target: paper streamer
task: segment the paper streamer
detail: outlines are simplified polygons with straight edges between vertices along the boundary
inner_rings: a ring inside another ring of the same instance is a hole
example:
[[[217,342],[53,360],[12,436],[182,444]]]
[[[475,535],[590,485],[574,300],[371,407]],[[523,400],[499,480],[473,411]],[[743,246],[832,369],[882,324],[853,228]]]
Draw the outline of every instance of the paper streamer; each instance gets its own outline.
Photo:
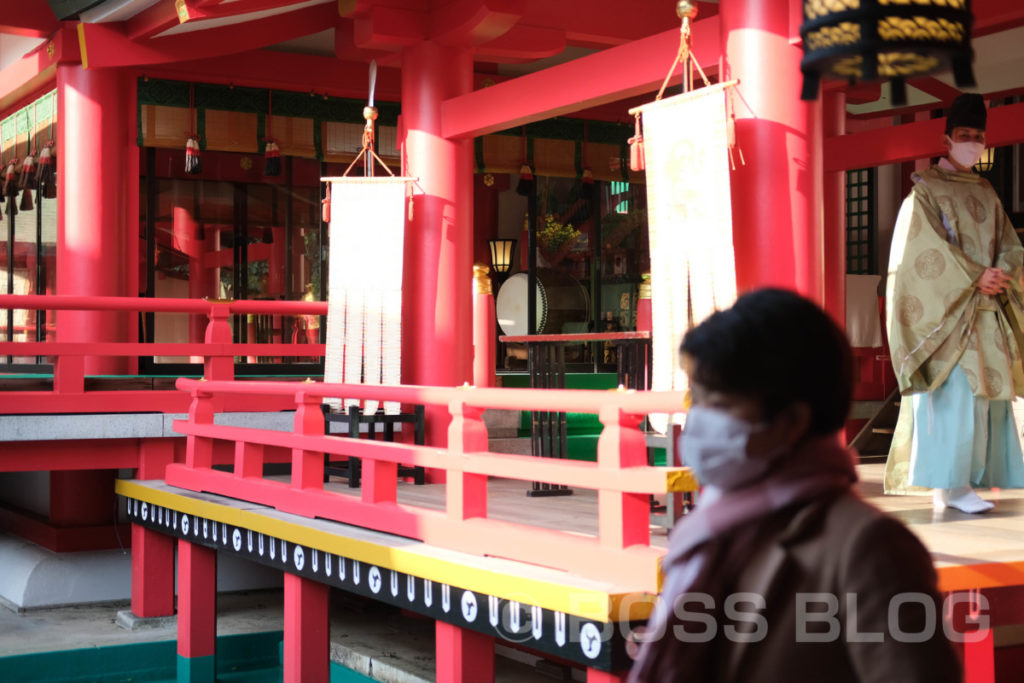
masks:
[[[330,260],[328,278],[328,310],[325,367],[325,382],[342,382],[352,384],[399,384],[401,380],[401,315],[406,186],[412,179],[404,177],[344,177],[323,179],[331,183]],[[325,401],[335,410],[359,404],[359,400],[349,398],[344,400],[330,399]],[[400,413],[400,404],[386,401],[384,408],[387,415]],[[367,401],[362,409],[368,414],[376,412],[379,406],[377,401]]]
[[[646,161],[651,267],[653,354],[652,390],[686,390],[687,380],[679,365],[678,348],[684,334],[714,311],[731,306],[737,297],[731,209],[730,178],[724,85],[706,87],[641,107]],[[667,428],[668,415],[651,415],[652,426],[663,433]]]

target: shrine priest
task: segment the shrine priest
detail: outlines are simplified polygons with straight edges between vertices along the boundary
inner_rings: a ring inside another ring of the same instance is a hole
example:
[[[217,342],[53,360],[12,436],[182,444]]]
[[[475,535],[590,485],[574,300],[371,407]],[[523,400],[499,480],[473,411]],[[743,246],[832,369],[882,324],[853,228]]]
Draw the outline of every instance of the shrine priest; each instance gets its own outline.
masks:
[[[1024,292],[1022,285],[1023,247],[991,184],[973,171],[985,148],[986,108],[981,95],[963,94],[956,98],[949,109],[943,138],[946,154],[936,165],[913,175],[915,185],[902,204],[893,235],[887,284],[887,329],[892,361],[902,397],[899,416],[884,478],[887,493],[906,493],[917,487],[932,488],[935,507],[953,507],[967,513],[983,513],[994,505],[978,495],[973,487],[1024,487],[1024,460],[1011,406],[1013,398],[1024,394],[1024,374],[1021,363]]]

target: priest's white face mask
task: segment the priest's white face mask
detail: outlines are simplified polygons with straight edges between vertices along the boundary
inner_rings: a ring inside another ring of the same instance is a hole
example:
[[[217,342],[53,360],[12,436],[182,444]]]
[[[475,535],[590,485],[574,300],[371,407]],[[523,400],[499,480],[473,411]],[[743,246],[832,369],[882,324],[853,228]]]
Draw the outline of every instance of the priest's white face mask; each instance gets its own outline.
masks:
[[[950,135],[945,136],[945,143],[949,151],[949,158],[961,167],[969,169],[979,162],[985,147],[985,132],[980,129],[959,126],[953,129]]]

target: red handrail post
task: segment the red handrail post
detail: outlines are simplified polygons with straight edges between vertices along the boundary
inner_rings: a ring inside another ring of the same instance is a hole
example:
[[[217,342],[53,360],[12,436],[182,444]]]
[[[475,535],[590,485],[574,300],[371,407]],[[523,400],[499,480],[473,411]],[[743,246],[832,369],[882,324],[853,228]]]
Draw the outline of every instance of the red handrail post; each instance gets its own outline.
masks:
[[[55,393],[68,394],[79,394],[84,393],[84,357],[79,355],[61,355],[56,358],[53,379],[53,388]]]
[[[174,614],[174,554],[175,542],[173,537],[135,523],[131,524],[132,550],[131,612],[137,617],[155,617],[170,616]],[[166,466],[174,461],[174,445],[172,439],[144,439],[140,444],[138,466],[135,476],[141,480],[164,479]]]
[[[292,451],[292,467],[291,484],[292,488],[307,490],[312,489],[323,490],[324,460],[324,453],[295,448]],[[325,432],[323,413],[321,408],[322,398],[307,394],[304,390],[296,394],[296,411],[294,419],[294,433],[298,435],[311,436],[323,436]]]
[[[236,478],[262,478],[264,459],[264,448],[263,444],[252,443],[238,440],[235,444],[234,467],[234,474]]]
[[[624,548],[636,544],[649,545],[650,504],[648,494],[600,490],[598,494],[599,504],[599,537],[601,545],[617,548]],[[601,409],[599,415],[603,428],[598,440],[597,451],[598,466],[603,469],[618,469],[647,465],[646,441],[638,426],[644,416],[627,412],[613,403]]]
[[[212,465],[214,443],[212,438],[208,437],[189,434],[186,441],[186,466],[192,469],[209,469]],[[216,410],[216,403],[214,398],[211,394],[195,388],[192,392],[193,399],[189,409],[189,422],[196,424],[213,424]]]
[[[223,302],[212,302],[208,316],[209,320],[205,335],[205,343],[214,345],[231,344],[232,340],[232,332],[228,320],[231,313],[230,306]],[[230,381],[234,379],[234,360],[233,355],[209,354],[204,361],[204,377],[209,380],[221,380]]]
[[[467,405],[465,401],[456,399],[449,403],[449,411],[452,417],[448,432],[448,463],[446,485],[447,511],[450,517],[460,520],[487,516],[487,475],[463,473],[458,460],[470,457],[470,453],[488,452],[488,430],[482,419],[484,408]]]

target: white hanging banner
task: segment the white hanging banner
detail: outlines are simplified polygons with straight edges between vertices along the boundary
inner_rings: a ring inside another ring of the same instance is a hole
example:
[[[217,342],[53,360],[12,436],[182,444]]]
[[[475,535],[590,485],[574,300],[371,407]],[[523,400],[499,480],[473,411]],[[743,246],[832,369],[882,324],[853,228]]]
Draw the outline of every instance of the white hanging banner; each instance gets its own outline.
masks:
[[[401,376],[401,308],[407,183],[415,179],[404,177],[357,177],[323,178],[331,184],[330,254],[328,280],[328,306],[324,381],[330,383],[373,384],[399,384]],[[397,402],[384,402],[386,414],[396,414],[401,410]],[[366,401],[363,410],[371,414],[378,409],[378,401]],[[354,399],[345,399],[345,408],[360,403]],[[340,400],[327,400],[337,410],[342,405]]]
[[[652,316],[653,390],[685,390],[688,384],[679,363],[678,348],[684,334],[714,311],[731,306],[737,297],[732,223],[726,104],[726,84],[718,84],[641,106],[647,183],[651,266]],[[652,416],[652,424],[660,431],[666,430],[667,415]]]

